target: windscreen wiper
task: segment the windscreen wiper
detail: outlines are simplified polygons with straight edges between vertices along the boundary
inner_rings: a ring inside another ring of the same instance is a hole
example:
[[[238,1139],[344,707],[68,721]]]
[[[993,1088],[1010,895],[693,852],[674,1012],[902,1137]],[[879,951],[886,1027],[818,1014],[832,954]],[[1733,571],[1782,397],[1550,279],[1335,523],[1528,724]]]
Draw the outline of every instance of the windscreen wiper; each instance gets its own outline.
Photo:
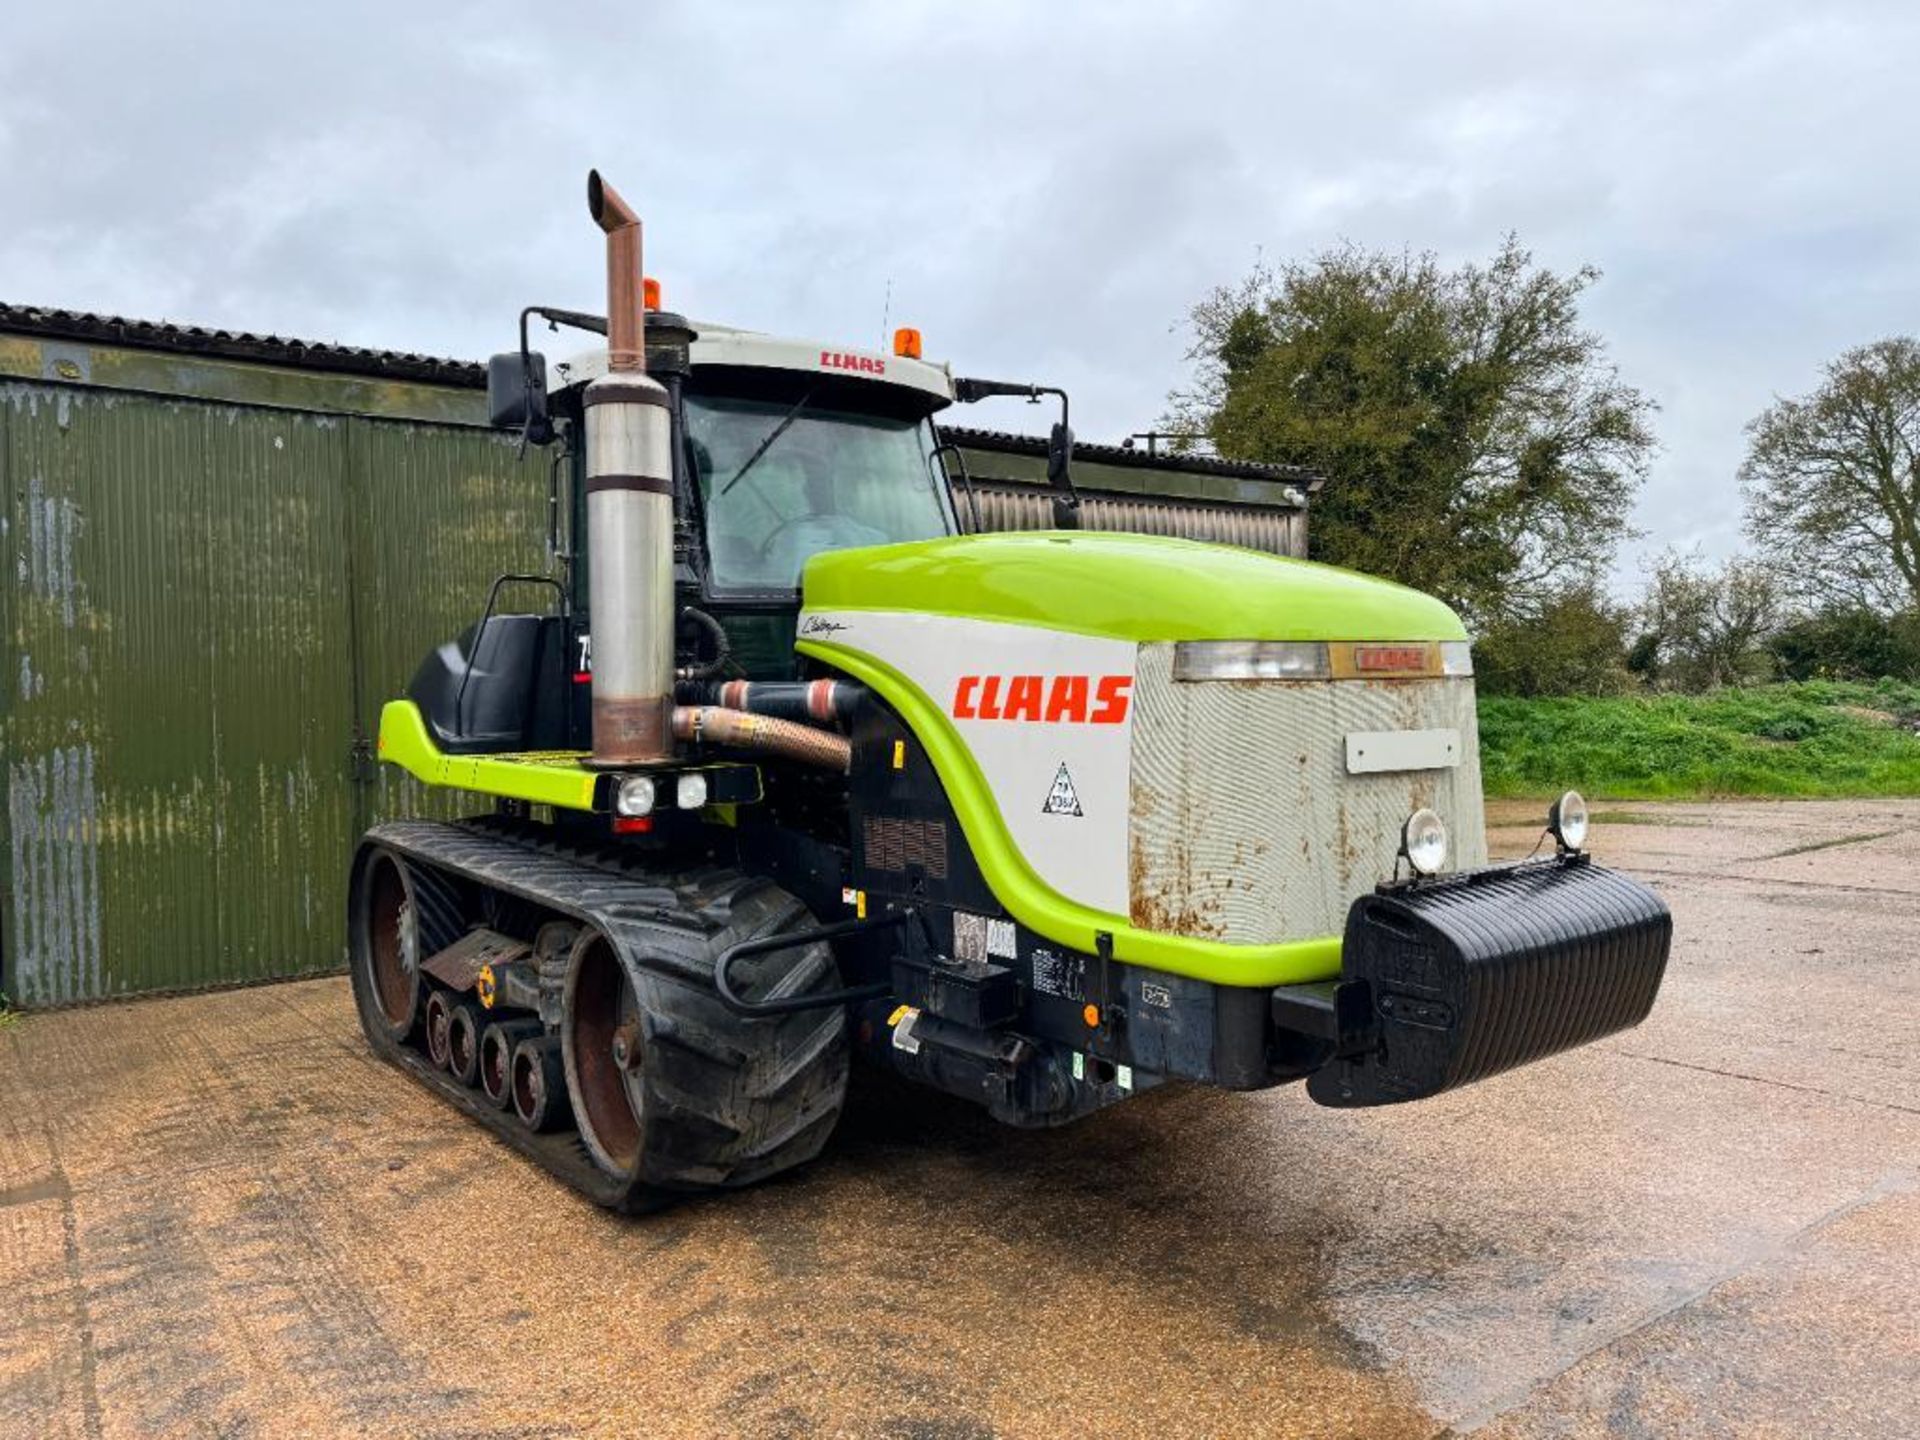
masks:
[[[720,489],[719,496],[723,497],[735,487],[789,427],[811,400],[813,392],[810,388],[784,415],[737,470]]]

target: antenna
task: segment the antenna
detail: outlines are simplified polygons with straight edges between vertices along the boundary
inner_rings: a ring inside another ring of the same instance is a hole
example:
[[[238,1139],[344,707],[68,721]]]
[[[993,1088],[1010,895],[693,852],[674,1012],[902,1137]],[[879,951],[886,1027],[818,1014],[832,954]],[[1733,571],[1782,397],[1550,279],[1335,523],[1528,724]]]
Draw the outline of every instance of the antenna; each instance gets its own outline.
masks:
[[[883,304],[883,316],[880,341],[880,346],[882,350],[886,349],[888,342],[888,326],[890,319],[891,275],[886,280],[885,297]]]

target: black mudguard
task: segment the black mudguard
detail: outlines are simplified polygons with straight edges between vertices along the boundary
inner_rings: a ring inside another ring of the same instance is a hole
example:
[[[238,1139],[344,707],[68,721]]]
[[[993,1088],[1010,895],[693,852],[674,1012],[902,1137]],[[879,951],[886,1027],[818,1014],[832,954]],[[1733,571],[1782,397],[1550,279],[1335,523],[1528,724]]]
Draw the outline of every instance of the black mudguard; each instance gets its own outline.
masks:
[[[1424,1098],[1632,1027],[1647,1016],[1659,989],[1671,944],[1672,920],[1664,901],[1644,886],[1576,855],[1554,860],[1479,871],[1362,896],[1350,909],[1344,937],[1342,989],[1361,986],[1371,1021],[1365,1046],[1336,1058],[1307,1078],[1308,1094],[1320,1104],[1339,1107],[1374,1106]]]

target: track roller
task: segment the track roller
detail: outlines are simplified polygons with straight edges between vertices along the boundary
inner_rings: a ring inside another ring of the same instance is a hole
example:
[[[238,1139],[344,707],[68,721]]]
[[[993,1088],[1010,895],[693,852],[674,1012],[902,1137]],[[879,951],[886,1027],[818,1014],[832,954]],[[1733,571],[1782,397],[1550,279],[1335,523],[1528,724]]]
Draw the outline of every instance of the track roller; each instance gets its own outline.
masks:
[[[530,1129],[538,1133],[559,1129],[571,1119],[571,1110],[558,1037],[546,1036],[524,1040],[513,1050],[510,1073],[513,1108],[520,1120]]]
[[[448,1071],[462,1084],[472,1086],[478,1082],[480,1061],[480,1033],[487,1023],[487,1013],[474,996],[464,995],[452,1000],[449,1007],[448,1032]]]
[[[514,1051],[523,1042],[543,1035],[543,1027],[537,1019],[528,1019],[490,1022],[481,1032],[479,1043],[479,1081],[482,1092],[496,1108],[504,1110],[513,1106],[511,1074]]]
[[[424,1027],[427,1054],[433,1065],[440,1070],[449,1070],[451,1061],[450,1036],[452,1000],[450,992],[436,988],[430,994],[425,1009]]]

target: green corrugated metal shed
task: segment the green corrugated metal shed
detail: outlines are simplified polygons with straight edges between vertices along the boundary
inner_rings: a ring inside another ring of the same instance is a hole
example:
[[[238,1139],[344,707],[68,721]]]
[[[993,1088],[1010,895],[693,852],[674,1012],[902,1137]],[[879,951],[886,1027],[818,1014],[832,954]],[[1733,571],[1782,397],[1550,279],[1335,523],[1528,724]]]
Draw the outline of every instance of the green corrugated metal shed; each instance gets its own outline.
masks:
[[[377,816],[429,807],[423,793],[366,757],[380,701],[403,688],[421,654],[476,618],[494,573],[540,567],[547,515],[544,455],[517,462],[513,442],[483,427],[482,405],[458,367],[352,359],[352,351],[281,366],[246,357],[244,344],[144,349],[78,323],[43,323],[36,335],[0,311],[0,535],[9,569],[0,591],[0,739],[7,795],[0,816],[0,990],[29,1006],[313,972],[341,965],[345,866],[357,834]]]
[[[341,966],[346,865],[357,835],[374,820],[401,813],[453,813],[460,801],[371,761],[379,704],[403,689],[423,654],[475,620],[495,574],[544,568],[547,458],[485,427],[482,368],[428,357],[0,305],[0,544],[8,569],[0,584],[0,994],[31,1007],[309,973]],[[1093,445],[1076,452],[1090,526],[1149,527],[1298,553],[1304,546],[1305,473],[1211,461],[1161,461]],[[1028,437],[949,430],[981,484],[988,529],[1048,524],[1041,443]]]

